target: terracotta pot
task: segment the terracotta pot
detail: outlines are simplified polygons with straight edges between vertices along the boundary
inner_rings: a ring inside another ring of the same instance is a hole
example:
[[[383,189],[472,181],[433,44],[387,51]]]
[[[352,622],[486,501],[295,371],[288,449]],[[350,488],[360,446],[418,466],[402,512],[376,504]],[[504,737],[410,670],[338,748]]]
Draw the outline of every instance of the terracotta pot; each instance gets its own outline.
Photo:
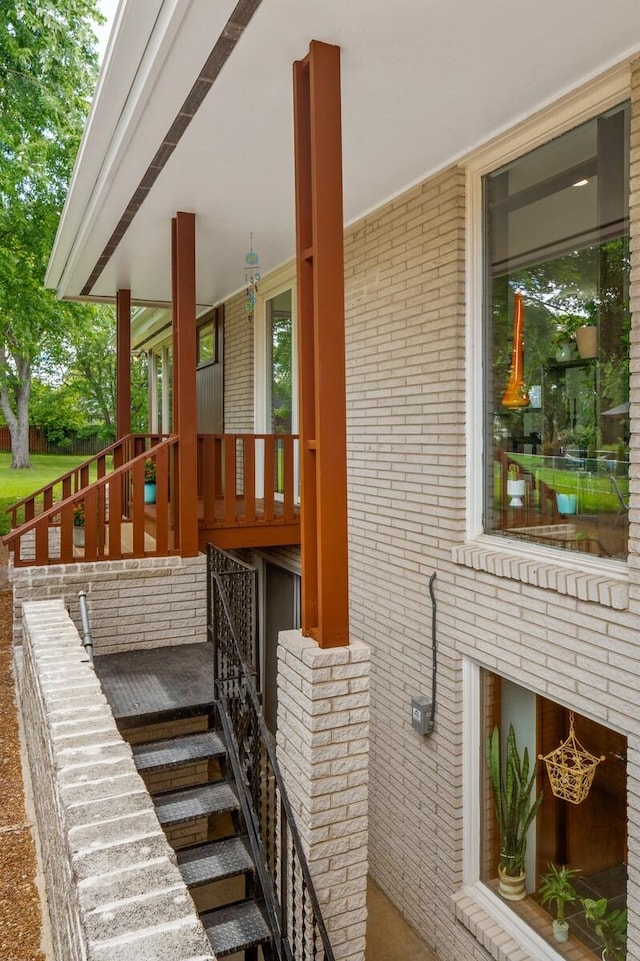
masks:
[[[505,874],[501,866],[498,866],[498,875],[499,879],[498,892],[504,899],[514,901],[526,898],[525,874],[523,873],[515,877]]]
[[[575,331],[575,336],[579,354],[582,359],[589,359],[597,356],[598,348],[598,331],[597,326],[583,326]]]

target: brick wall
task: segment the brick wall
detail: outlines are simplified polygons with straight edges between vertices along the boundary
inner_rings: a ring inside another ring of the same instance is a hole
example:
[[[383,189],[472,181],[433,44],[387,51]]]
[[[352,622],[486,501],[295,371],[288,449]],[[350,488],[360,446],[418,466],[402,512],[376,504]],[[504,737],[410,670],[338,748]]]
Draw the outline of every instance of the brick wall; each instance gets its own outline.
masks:
[[[464,257],[465,203],[463,171],[451,169],[403,195],[346,232],[345,247],[351,634],[371,645],[370,863],[372,876],[424,938],[437,947],[442,958],[459,958],[452,913],[443,907],[461,880],[461,663],[455,647],[451,546],[464,538],[465,444],[464,403]],[[436,731],[428,740],[416,734],[410,727],[410,697],[429,693],[431,672],[431,609],[427,583],[433,570],[437,571],[436,593],[441,606],[439,637],[439,702]]]
[[[214,961],[210,947],[141,778],[137,774],[129,746],[122,741],[98,681],[61,599],[24,604],[24,656],[20,681],[21,705],[28,737],[28,750],[56,961],[175,961],[198,957],[205,961]]]
[[[95,654],[106,654],[133,648],[156,647],[204,641],[206,637],[206,558],[202,555],[192,558],[169,557],[62,565],[43,568],[14,568],[11,572],[14,601],[14,637],[19,644],[22,634],[22,605],[24,601],[62,597],[79,629],[81,625],[78,606],[78,591],[86,591],[93,645]]]
[[[337,961],[363,961],[365,947],[368,798],[369,651],[363,643],[353,643],[346,647],[321,650],[312,639],[303,637],[299,631],[284,631],[279,634],[278,659],[278,718],[277,741],[278,757],[333,950]]]
[[[492,956],[521,961],[527,957],[510,935],[471,899],[450,900],[463,886],[463,704],[462,663],[482,666],[616,729],[628,736],[630,960],[640,958],[640,937],[635,919],[640,911],[640,779],[637,704],[640,516],[636,502],[640,491],[638,428],[640,421],[640,260],[637,237],[640,226],[640,79],[637,65],[633,73],[632,166],[632,435],[629,575],[588,573],[569,557],[559,563],[524,560],[507,546],[495,551],[465,549],[465,178],[461,169],[445,170],[349,228],[345,242],[351,636],[365,639],[371,648],[370,865],[371,875],[443,961]],[[434,570],[438,613],[438,702],[434,734],[422,739],[410,727],[410,696],[431,692],[431,608],[427,581]]]
[[[224,429],[226,433],[247,432],[252,433],[254,429],[254,322],[247,314],[245,308],[245,298],[244,293],[232,299],[225,304],[224,415]]]

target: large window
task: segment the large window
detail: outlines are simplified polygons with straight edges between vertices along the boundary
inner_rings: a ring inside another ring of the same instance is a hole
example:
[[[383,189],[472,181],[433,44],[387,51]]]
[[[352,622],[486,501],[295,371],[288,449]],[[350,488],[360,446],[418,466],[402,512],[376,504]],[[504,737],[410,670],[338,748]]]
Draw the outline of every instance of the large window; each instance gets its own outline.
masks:
[[[626,103],[578,127],[487,176],[484,181],[485,241],[485,309],[486,433],[484,530],[552,547],[584,552],[603,557],[626,558],[628,530],[629,360],[629,250],[628,203],[629,111]]]
[[[627,890],[627,803],[626,770],[627,742],[625,736],[489,672],[484,673],[483,693],[484,729],[492,738],[502,772],[504,794],[501,800],[503,811],[509,812],[510,832],[501,831],[496,814],[496,798],[489,766],[490,752],[484,757],[482,840],[482,879],[528,924],[563,955],[575,959],[599,958],[603,939],[587,918],[585,901],[606,899],[606,914],[619,922],[621,948],[624,944],[624,918]],[[514,844],[515,805],[507,800],[514,787],[507,774],[515,745],[522,768],[526,749],[529,765],[527,781],[532,781],[531,794],[521,803],[521,810],[530,810],[540,796],[528,833],[520,871],[513,866],[518,846]],[[557,910],[557,901],[545,899],[546,875],[554,874],[550,865],[557,869],[567,868],[573,894],[564,904],[568,941],[561,948],[551,926]],[[570,752],[581,750],[579,760]]]

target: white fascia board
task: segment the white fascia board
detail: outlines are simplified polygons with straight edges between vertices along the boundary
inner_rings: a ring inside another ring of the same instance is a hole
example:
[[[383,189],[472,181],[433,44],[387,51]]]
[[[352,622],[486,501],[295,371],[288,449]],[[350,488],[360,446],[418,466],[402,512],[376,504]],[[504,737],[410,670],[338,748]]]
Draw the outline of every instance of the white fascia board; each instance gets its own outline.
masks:
[[[77,257],[84,249],[88,233],[92,230],[109,191],[114,173],[118,171],[142,113],[189,6],[189,0],[121,0],[105,60],[79,150],[71,183],[45,278],[45,287],[57,288],[60,299],[75,294],[68,287]]]

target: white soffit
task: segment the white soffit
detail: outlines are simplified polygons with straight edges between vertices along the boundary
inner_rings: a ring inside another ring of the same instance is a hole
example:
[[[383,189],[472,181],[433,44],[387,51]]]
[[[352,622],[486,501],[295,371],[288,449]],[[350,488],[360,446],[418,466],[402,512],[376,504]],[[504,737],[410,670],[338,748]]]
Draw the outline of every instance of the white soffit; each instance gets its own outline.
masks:
[[[244,284],[243,266],[251,232],[264,274],[294,254],[292,62],[305,56],[312,38],[339,45],[342,52],[342,108],[345,223],[350,223],[574,87],[640,50],[638,0],[618,0],[609,8],[595,0],[537,0],[536,4],[507,0],[395,0],[263,0],[91,291],[93,297],[113,297],[118,287],[130,287],[135,303],[158,303],[170,301],[170,218],[179,209],[197,214],[197,301],[213,305]],[[64,297],[78,297],[235,6],[230,0],[129,0],[124,3],[81,154],[46,281]]]

